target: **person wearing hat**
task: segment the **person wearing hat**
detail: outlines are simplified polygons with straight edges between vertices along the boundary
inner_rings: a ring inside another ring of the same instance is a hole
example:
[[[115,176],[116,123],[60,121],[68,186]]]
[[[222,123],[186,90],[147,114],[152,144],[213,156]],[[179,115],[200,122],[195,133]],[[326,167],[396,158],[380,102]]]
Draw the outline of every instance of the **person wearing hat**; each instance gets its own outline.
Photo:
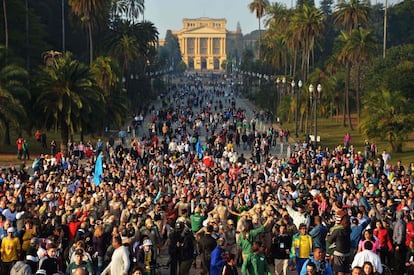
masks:
[[[145,240],[144,238],[142,245],[138,251],[137,256],[137,262],[138,266],[141,266],[144,270],[144,274],[146,275],[150,275],[152,270],[156,263],[156,258],[154,250],[152,241],[148,238],[146,238]]]
[[[175,226],[171,233],[169,235],[168,240],[169,238],[168,247],[168,251],[170,258],[170,275],[174,275],[178,274],[177,271],[178,264],[179,260],[180,247],[183,241],[182,232],[184,228],[184,223],[180,222],[176,222]]]
[[[7,237],[3,238],[1,242],[1,247],[0,249],[2,265],[2,271],[7,273],[2,273],[5,274],[9,274],[9,273],[14,262],[18,260],[18,256],[21,251],[21,246],[20,241],[18,238],[14,236],[15,232],[15,230],[12,226],[7,229]]]
[[[40,239],[36,237],[33,237],[30,241],[30,247],[26,255],[26,263],[31,267],[32,273],[33,274],[35,274],[38,268],[39,258],[38,254],[37,253],[40,243]]]
[[[83,260],[84,252],[82,249],[77,249],[74,254],[74,262],[71,262],[68,266],[66,270],[66,275],[72,275],[77,274],[76,272],[80,269],[84,270],[86,274],[91,275],[93,274],[93,268],[90,262],[91,261],[85,261]]]

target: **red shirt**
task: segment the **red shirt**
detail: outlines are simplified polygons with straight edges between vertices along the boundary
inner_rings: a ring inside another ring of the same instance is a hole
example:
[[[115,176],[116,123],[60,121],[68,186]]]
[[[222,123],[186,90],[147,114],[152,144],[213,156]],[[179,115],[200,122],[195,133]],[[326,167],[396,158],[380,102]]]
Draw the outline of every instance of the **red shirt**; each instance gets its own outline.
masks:
[[[406,228],[406,245],[408,246],[412,238],[413,240],[414,236],[414,222],[412,221],[411,221],[407,223]]]
[[[23,147],[23,139],[19,138],[16,142],[18,151],[19,150],[22,150],[23,149],[22,145]]]
[[[389,251],[392,251],[393,249],[393,248],[389,234],[387,230],[385,229],[375,229],[373,233],[379,239],[380,247],[388,247]]]

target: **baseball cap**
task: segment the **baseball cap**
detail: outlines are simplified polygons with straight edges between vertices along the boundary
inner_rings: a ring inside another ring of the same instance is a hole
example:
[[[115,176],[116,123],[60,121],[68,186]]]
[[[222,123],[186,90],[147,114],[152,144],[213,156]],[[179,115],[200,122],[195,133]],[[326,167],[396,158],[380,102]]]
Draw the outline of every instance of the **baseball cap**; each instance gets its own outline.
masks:
[[[33,237],[30,241],[30,245],[34,246],[40,243],[40,241],[37,237]]]
[[[11,227],[7,229],[7,233],[14,233],[15,231],[16,230],[12,227]]]
[[[85,252],[81,249],[77,249],[75,252],[75,255],[81,255],[81,257],[84,253]]]
[[[145,239],[143,243],[143,246],[152,246],[152,241],[149,239]]]

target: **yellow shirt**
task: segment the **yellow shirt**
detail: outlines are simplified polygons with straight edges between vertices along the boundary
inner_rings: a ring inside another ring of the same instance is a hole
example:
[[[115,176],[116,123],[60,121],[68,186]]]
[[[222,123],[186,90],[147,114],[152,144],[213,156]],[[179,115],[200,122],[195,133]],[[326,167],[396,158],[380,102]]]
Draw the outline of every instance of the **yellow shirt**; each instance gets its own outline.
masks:
[[[22,250],[26,252],[28,252],[30,248],[30,242],[32,238],[33,237],[34,237],[36,232],[35,228],[29,228],[31,229],[26,229],[24,234],[22,238],[23,241],[22,246]]]
[[[14,239],[9,239],[8,237],[4,237],[1,243],[1,258],[3,262],[10,262],[18,260],[18,253],[21,250],[20,241],[17,237],[12,238]]]
[[[310,254],[312,250],[312,238],[308,235],[300,235],[296,238],[294,238],[293,245],[295,249],[296,253],[296,256],[299,258],[309,258]]]

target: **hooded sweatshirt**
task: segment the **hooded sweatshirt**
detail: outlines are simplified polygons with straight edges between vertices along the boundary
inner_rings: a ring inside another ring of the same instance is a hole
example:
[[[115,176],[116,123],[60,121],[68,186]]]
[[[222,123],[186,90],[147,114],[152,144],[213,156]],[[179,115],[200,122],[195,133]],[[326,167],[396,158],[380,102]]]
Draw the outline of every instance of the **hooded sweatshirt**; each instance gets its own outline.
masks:
[[[404,220],[403,219],[403,212],[401,211],[397,211],[396,214],[396,221],[394,222],[393,235],[393,241],[394,245],[399,246],[403,246],[405,245],[406,237],[406,224]]]
[[[17,261],[12,267],[10,273],[10,275],[32,275],[32,273],[31,269],[29,265],[22,261]]]

